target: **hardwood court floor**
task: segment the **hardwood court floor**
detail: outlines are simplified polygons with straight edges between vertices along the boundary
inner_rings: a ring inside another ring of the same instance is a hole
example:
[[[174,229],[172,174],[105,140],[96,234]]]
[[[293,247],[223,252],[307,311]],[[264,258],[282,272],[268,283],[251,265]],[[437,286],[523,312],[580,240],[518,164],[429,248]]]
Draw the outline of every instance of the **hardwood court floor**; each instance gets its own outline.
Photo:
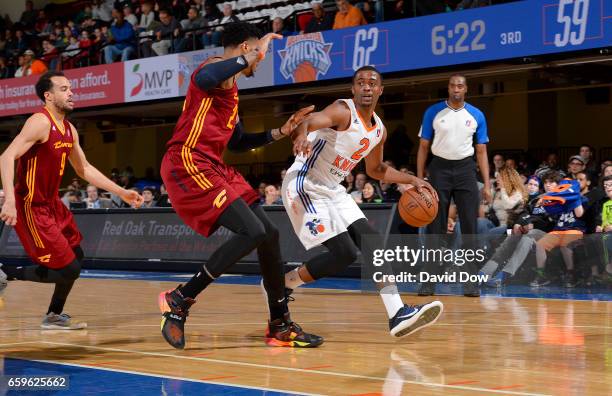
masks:
[[[292,392],[341,395],[457,395],[496,394],[612,395],[612,304],[608,302],[485,297],[478,299],[450,296],[439,297],[445,305],[445,312],[438,324],[410,337],[399,340],[389,337],[383,306],[378,296],[338,290],[306,289],[296,293],[296,301],[291,303],[293,318],[306,329],[326,337],[326,343],[318,349],[287,349],[267,347],[262,340],[266,311],[258,285],[214,285],[201,295],[187,323],[187,350],[175,351],[161,339],[156,298],[159,291],[176,286],[176,282],[92,279],[79,279],[66,308],[73,317],[88,321],[89,329],[76,332],[47,332],[38,328],[52,290],[51,286],[12,281],[4,294],[4,307],[0,309],[0,356],[7,361],[11,358],[54,362],[103,369],[109,369]],[[405,302],[422,303],[426,298],[404,296]],[[123,394],[121,389],[115,389],[114,395]]]

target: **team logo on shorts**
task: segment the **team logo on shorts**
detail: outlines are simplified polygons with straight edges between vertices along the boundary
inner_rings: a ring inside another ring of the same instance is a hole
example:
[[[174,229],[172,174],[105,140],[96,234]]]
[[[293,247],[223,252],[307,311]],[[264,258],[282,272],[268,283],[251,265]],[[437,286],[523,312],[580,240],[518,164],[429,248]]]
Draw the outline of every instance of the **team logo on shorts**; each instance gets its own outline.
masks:
[[[280,72],[286,80],[291,78],[294,83],[303,82],[314,81],[318,80],[319,75],[325,75],[332,64],[330,53],[333,43],[326,43],[321,32],[318,32],[296,36],[288,36],[284,49],[278,51],[282,61],[280,67]]]
[[[317,236],[319,234],[324,232],[325,228],[320,219],[312,219],[314,220],[310,221],[305,224],[308,229],[313,236]]]

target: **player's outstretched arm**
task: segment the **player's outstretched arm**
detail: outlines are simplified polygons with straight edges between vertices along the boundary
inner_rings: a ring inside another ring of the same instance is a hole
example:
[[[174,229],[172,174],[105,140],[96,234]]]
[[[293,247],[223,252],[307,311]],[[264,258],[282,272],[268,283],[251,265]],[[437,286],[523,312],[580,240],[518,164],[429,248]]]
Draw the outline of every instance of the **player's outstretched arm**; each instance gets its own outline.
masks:
[[[387,183],[404,184],[411,184],[420,191],[423,187],[429,189],[437,200],[438,198],[436,191],[429,183],[420,178],[399,171],[394,168],[389,166],[383,162],[383,154],[384,144],[386,140],[387,134],[386,128],[385,128],[381,142],[373,148],[365,158],[366,170],[367,175],[377,180],[381,180]]]
[[[0,211],[0,220],[4,221],[8,225],[14,226],[17,221],[15,202],[14,183],[15,161],[27,152],[34,144],[44,142],[48,139],[48,135],[50,127],[50,121],[41,113],[37,113],[29,117],[20,133],[16,137],[0,157],[0,166],[2,185],[5,192],[5,202]]]
[[[230,151],[244,151],[260,147],[288,136],[304,119],[309,114],[314,110],[314,106],[309,106],[299,110],[290,117],[284,125],[279,128],[275,128],[264,132],[254,133],[245,132],[241,122],[237,123],[231,138],[227,146]]]
[[[142,196],[135,191],[125,189],[116,184],[88,162],[82,149],[79,143],[78,134],[75,128],[71,124],[74,140],[74,145],[69,158],[71,164],[79,176],[91,184],[99,188],[110,192],[118,196],[129,205],[137,208],[141,206],[143,202]]]
[[[294,146],[293,151],[294,155],[303,155],[308,156],[312,148],[307,139],[308,133],[325,128],[333,128],[343,130],[348,128],[350,121],[350,110],[344,101],[336,101],[320,112],[311,113],[306,119],[295,128],[291,134]]]

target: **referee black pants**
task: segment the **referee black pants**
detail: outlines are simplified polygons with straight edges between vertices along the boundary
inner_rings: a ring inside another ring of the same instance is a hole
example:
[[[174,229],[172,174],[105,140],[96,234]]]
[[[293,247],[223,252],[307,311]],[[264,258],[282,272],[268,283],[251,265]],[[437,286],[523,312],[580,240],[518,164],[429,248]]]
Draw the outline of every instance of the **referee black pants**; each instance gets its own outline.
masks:
[[[466,235],[477,235],[477,221],[480,199],[476,175],[476,162],[470,157],[460,160],[448,160],[434,156],[428,168],[429,182],[437,191],[439,198],[439,207],[437,217],[427,228],[427,233],[437,237],[427,237],[440,246],[450,247],[449,236],[447,236],[447,226],[450,203],[452,198],[456,206],[461,226],[461,234]],[[471,238],[463,238],[465,245],[475,238]],[[434,272],[435,268],[426,268]],[[463,246],[464,249],[471,246]]]

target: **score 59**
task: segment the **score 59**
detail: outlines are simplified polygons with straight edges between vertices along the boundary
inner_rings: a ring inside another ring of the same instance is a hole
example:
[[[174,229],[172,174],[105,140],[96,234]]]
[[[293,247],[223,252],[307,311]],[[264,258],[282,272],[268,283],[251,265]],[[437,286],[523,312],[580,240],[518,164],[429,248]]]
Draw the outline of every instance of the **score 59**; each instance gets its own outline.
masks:
[[[560,0],[557,17],[557,22],[562,24],[563,32],[555,34],[554,43],[556,47],[564,47],[569,43],[572,45],[579,45],[583,43],[585,39],[588,19],[589,7],[589,0]],[[573,26],[578,28],[578,31],[571,31]],[[569,7],[573,5],[573,10]]]

